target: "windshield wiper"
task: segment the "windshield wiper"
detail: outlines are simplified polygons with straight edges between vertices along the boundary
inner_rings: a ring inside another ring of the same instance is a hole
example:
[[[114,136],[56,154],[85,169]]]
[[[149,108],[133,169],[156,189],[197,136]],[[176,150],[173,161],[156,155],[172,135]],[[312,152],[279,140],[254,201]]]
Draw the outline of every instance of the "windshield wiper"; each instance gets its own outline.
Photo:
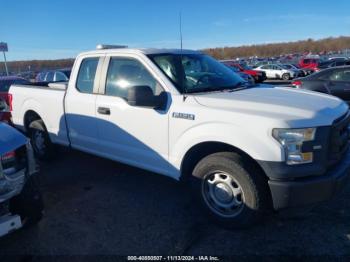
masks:
[[[191,90],[187,90],[187,93],[196,93],[215,92],[231,92],[254,87],[256,85],[247,85],[247,82],[238,82],[238,83],[232,86],[221,87],[213,88],[208,87],[208,88],[195,89]]]
[[[250,85],[246,85],[249,83],[245,82],[238,82],[236,85],[229,87],[219,90],[220,91],[225,92],[229,92],[238,91],[243,89],[250,88]]]

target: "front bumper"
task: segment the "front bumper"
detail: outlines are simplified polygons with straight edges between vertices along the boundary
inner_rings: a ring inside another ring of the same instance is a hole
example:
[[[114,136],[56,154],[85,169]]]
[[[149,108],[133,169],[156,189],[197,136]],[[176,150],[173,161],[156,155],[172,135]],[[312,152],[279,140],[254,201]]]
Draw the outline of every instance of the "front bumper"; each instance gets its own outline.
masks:
[[[254,75],[253,77],[257,83],[260,83],[265,81],[266,80],[267,80],[266,74],[262,74],[260,75]]]
[[[0,203],[4,202],[21,193],[22,190],[26,182],[26,169],[21,169],[23,170],[16,171],[16,173],[10,175],[10,176],[3,174],[0,179]]]
[[[6,123],[10,125],[13,125],[12,120],[11,113],[9,112],[0,112],[0,122],[2,122]]]
[[[296,207],[308,205],[328,200],[338,192],[346,183],[349,177],[350,169],[350,151],[348,151],[341,162],[338,163],[337,166],[328,171],[327,173],[321,176],[316,176],[284,181],[285,180],[269,180],[268,184],[269,184],[273,202],[273,206],[275,210],[291,207]]]

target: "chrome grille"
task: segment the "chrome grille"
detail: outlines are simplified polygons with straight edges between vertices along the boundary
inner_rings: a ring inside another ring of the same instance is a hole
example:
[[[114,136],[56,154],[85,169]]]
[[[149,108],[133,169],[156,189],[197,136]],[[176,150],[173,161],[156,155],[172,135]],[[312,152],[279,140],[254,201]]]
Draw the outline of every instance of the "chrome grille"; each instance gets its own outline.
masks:
[[[331,166],[336,164],[340,161],[347,150],[349,146],[349,132],[350,116],[350,112],[347,113],[340,118],[335,121],[334,122],[331,128],[330,140],[329,151],[329,165],[332,165]]]

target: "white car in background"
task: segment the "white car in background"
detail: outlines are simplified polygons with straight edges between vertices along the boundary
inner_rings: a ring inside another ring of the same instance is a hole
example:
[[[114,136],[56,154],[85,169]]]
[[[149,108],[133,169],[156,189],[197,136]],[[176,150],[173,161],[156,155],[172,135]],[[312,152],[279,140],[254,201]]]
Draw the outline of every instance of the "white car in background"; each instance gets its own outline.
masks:
[[[269,79],[275,79],[290,80],[297,77],[301,77],[303,74],[301,70],[297,69],[289,69],[283,66],[284,65],[273,64],[269,64],[267,65],[262,65],[256,68],[256,70],[264,71],[266,73],[266,77]]]

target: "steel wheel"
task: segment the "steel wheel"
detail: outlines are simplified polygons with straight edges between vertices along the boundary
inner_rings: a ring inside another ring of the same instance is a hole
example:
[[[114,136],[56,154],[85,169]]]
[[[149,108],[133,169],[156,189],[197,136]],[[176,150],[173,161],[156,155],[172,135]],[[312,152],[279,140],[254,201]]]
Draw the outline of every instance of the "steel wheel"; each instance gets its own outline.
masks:
[[[45,153],[46,146],[45,141],[45,133],[43,131],[39,130],[34,130],[32,134],[33,145],[38,153],[43,154]]]
[[[242,210],[244,206],[244,193],[240,184],[232,175],[221,171],[219,171],[214,173],[210,174],[203,180],[202,189],[202,194],[205,201],[208,206],[213,212],[222,217],[234,217],[238,215]]]

